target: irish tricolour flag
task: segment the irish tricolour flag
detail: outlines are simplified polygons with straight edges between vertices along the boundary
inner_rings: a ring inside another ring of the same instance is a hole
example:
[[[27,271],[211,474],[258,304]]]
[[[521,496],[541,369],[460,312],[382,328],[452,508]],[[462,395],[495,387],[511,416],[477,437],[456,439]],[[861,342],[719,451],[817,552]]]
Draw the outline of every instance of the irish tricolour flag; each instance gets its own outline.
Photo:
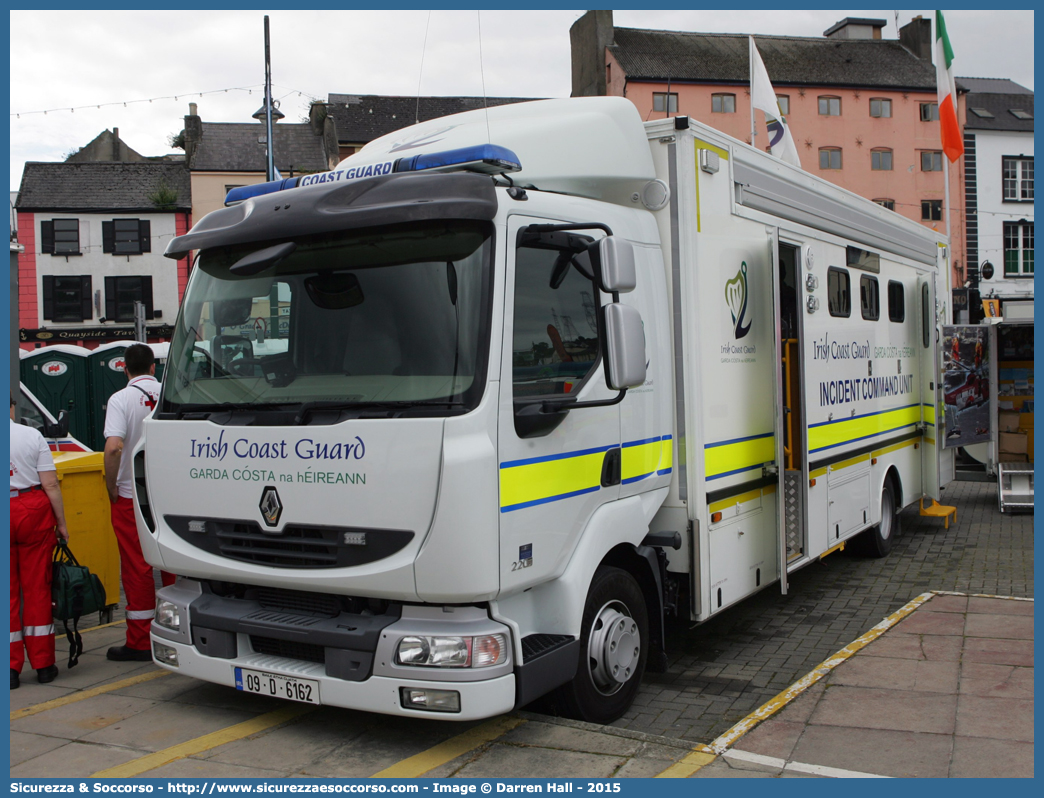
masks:
[[[941,128],[942,148],[950,162],[954,162],[963,154],[964,150],[957,114],[957,96],[952,67],[953,53],[947,33],[942,12],[936,10],[936,24],[935,55],[937,74],[938,109]]]

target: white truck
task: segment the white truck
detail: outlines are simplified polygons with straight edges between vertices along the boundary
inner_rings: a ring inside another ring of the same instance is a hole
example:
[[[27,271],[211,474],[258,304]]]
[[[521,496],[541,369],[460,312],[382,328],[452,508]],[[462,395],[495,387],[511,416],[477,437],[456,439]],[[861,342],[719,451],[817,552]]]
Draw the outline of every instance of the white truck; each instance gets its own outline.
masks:
[[[374,141],[330,172],[240,189],[166,249],[170,258],[198,252],[170,350],[162,398],[134,455],[139,529],[147,560],[181,577],[160,592],[152,634],[154,659],[166,669],[251,692],[388,714],[465,720],[497,715],[553,691],[561,711],[593,722],[610,722],[629,708],[645,670],[666,668],[664,617],[673,613],[701,622],[768,585],[849,542],[881,557],[890,549],[902,507],[938,493],[950,475],[937,432],[940,302],[948,271],[946,241],[924,227],[684,117],[644,122],[624,98],[592,98],[515,104],[424,123]]]

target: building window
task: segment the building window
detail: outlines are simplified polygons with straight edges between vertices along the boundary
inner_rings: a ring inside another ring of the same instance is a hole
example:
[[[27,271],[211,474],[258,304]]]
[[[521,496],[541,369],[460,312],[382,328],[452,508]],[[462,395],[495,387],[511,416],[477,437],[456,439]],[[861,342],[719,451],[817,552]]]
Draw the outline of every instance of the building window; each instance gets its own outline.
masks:
[[[151,251],[151,244],[150,221],[137,219],[117,219],[110,221],[102,222],[103,238],[103,252],[118,255],[136,255]]]
[[[1032,201],[1034,197],[1034,165],[1033,158],[1013,157],[1006,157],[1002,159],[1003,183],[1003,201]]]
[[[892,100],[885,98],[870,98],[870,116],[874,118],[890,118],[892,115]]]
[[[92,304],[91,275],[74,276],[58,276],[44,275],[42,279],[43,305],[43,319],[57,322],[80,322],[93,319]]]
[[[921,202],[922,221],[940,221],[942,218],[942,200],[926,200]]]
[[[79,219],[56,219],[41,222],[41,252],[58,255],[80,255],[79,226]]]
[[[933,122],[939,120],[938,103],[934,102],[929,102],[925,103],[920,103],[920,120],[926,122]]]
[[[879,319],[880,315],[879,285],[876,277],[865,275],[860,277],[861,311],[862,319],[875,321]]]
[[[941,172],[943,169],[943,163],[942,159],[943,155],[941,151],[921,151],[921,171],[926,172]]]
[[[781,114],[785,116],[789,115],[790,111],[790,99],[789,95],[782,94],[777,94],[776,96],[779,109]]]
[[[836,116],[841,116],[841,98],[830,96],[819,96],[818,101],[819,115]]]
[[[819,151],[819,161],[820,169],[825,170],[840,170],[842,167],[842,154],[840,148],[821,148]]]
[[[734,94],[712,94],[712,113],[735,113],[736,109],[736,99]]]
[[[887,289],[889,319],[891,322],[902,323],[905,319],[905,295],[903,283],[889,280]]]
[[[895,199],[878,198],[880,199],[874,199],[873,202],[889,210],[895,211]]]
[[[1032,276],[1034,272],[1034,235],[1033,222],[1020,221],[1018,222],[1005,222],[1003,227],[1004,243],[1004,267],[1005,277],[1015,277]]]
[[[830,316],[839,317],[849,317],[851,313],[850,278],[848,271],[837,267],[828,267],[828,304]]]
[[[890,149],[875,149],[871,151],[872,161],[872,170],[879,171],[891,171],[893,168],[893,151]]]
[[[677,113],[678,109],[678,95],[675,93],[653,93],[653,108],[654,112],[669,113]]]
[[[153,318],[153,307],[152,276],[111,276],[105,278],[105,302],[106,316],[108,320],[118,322],[134,322],[134,304],[139,301],[145,305],[145,317],[147,321]]]

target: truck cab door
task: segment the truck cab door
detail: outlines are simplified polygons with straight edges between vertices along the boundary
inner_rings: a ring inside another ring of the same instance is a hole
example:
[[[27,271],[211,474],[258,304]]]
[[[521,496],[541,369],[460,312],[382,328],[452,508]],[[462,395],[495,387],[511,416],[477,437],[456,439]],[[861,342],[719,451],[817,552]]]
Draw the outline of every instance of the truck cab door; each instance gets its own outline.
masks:
[[[938,500],[940,496],[941,457],[945,439],[944,415],[939,400],[941,375],[935,290],[935,272],[918,276],[917,295],[917,317],[919,325],[917,340],[919,351],[922,441],[921,447],[922,495]]]
[[[575,397],[581,402],[611,400],[618,394],[607,387],[598,329],[601,306],[610,301],[582,271],[592,272],[586,253],[575,254],[576,265],[565,250],[527,240],[524,235],[527,226],[561,221],[512,215],[507,226],[505,314],[499,417],[499,465],[502,593],[513,593],[561,574],[587,522],[599,506],[620,496],[621,469],[620,404],[581,408],[555,413],[541,412],[564,398]],[[598,239],[602,232],[585,230],[569,235]]]

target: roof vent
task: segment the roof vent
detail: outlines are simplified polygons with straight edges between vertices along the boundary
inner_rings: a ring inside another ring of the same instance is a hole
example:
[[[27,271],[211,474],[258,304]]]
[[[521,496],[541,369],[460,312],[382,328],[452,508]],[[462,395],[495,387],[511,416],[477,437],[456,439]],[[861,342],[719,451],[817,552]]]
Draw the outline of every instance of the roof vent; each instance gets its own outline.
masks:
[[[1021,120],[1033,120],[1033,114],[1023,109],[1009,109],[1009,111],[1012,115]]]
[[[988,119],[994,118],[994,115],[988,110],[984,108],[978,107],[973,107],[969,109],[969,110],[978,117]]]

